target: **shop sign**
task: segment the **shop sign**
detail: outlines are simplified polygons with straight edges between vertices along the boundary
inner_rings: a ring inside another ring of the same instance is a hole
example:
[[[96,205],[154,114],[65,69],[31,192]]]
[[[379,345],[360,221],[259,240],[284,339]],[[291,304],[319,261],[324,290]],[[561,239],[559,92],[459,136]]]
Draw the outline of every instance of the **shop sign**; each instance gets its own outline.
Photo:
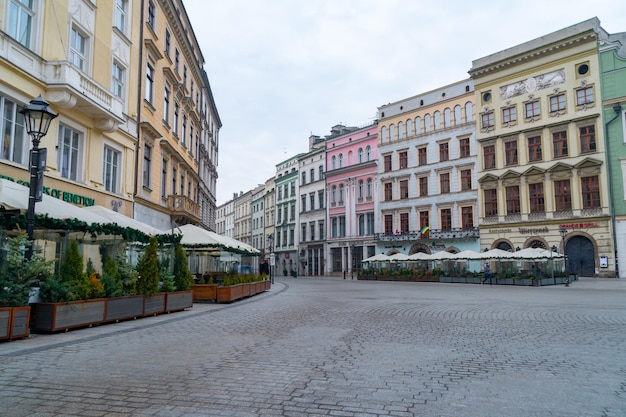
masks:
[[[45,194],[69,203],[86,206],[94,206],[96,201],[92,198],[59,189],[43,186],[43,194]],[[0,174],[0,178],[15,182],[28,188],[30,185],[28,181],[20,180],[15,180],[14,178],[10,177]]]
[[[575,223],[565,224],[559,225],[560,228],[571,229],[579,229],[590,228],[599,227],[598,223],[596,222],[587,222],[585,223]]]

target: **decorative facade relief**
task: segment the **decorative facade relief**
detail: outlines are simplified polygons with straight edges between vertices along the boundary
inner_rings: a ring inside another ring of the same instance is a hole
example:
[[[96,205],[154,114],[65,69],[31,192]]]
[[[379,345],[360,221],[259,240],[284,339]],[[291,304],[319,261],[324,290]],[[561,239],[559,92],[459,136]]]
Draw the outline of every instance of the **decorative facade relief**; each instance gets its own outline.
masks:
[[[521,81],[500,87],[500,97],[502,100],[526,94],[565,83],[566,79],[564,68],[559,70],[529,78]]]

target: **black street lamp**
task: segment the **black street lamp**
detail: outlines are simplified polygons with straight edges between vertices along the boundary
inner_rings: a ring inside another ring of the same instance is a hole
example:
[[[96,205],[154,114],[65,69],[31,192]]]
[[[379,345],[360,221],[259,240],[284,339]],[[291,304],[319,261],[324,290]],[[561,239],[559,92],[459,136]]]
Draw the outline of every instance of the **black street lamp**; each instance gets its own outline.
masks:
[[[23,114],[27,132],[32,138],[32,142],[33,146],[30,152],[30,160],[29,171],[30,175],[29,190],[29,199],[27,213],[27,229],[28,239],[31,243],[26,254],[27,259],[31,258],[33,253],[34,237],[35,209],[35,202],[42,201],[43,189],[43,175],[46,164],[47,148],[39,148],[40,139],[47,134],[51,121],[59,115],[48,107],[48,102],[39,95],[19,112]]]
[[[562,240],[562,247],[564,258],[564,264],[566,277],[565,278],[565,286],[568,287],[569,285],[569,274],[567,266],[568,262],[566,253],[565,252],[565,244],[564,242],[567,231],[564,227],[560,227],[559,230]]]

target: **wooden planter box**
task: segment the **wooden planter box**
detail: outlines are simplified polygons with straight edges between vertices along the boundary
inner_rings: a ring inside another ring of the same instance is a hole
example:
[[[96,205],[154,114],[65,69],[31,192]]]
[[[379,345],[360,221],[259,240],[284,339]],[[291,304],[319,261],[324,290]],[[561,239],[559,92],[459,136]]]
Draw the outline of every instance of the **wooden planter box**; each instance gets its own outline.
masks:
[[[196,284],[192,285],[191,289],[193,293],[193,301],[196,302],[216,301],[217,297],[217,290],[218,284]]]
[[[217,288],[217,303],[229,303],[236,300],[243,298],[243,284],[236,284],[238,285],[226,286],[221,286]]]
[[[144,315],[144,296],[140,295],[135,296],[126,296],[106,299],[105,320],[108,322],[129,319],[133,319]]]
[[[71,302],[57,303],[33,303],[31,306],[33,310],[31,325],[33,332],[53,332],[92,325],[101,323],[105,321],[106,299],[96,299]]]
[[[151,296],[143,296],[144,301],[143,310],[143,316],[150,316],[164,313],[166,310],[166,293],[158,293]]]
[[[0,341],[5,340],[9,340],[12,320],[12,307],[0,307]]]
[[[23,306],[19,307],[12,307],[12,314],[11,325],[10,329],[9,340],[25,338],[29,336],[29,332],[30,318],[31,308],[28,306]]]
[[[193,306],[193,291],[180,291],[178,292],[172,292],[166,293],[165,311],[169,313],[169,312],[180,311],[184,310]]]

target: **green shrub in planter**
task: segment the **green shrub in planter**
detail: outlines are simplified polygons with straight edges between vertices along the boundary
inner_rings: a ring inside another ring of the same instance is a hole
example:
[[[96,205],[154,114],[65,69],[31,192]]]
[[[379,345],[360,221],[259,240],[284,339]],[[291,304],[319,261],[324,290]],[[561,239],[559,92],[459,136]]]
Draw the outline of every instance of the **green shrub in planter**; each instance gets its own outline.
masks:
[[[155,237],[151,237],[150,241],[143,256],[139,260],[137,266],[137,293],[152,297],[158,290],[159,282],[159,269],[157,251],[157,241]]]
[[[175,286],[177,291],[187,291],[190,289],[193,282],[193,278],[189,270],[187,262],[187,257],[185,252],[181,244],[177,243],[175,247],[174,260],[174,266],[173,270]]]
[[[104,287],[104,296],[108,298],[119,297],[123,295],[124,288],[123,286],[122,277],[117,264],[111,256],[105,255],[104,259],[103,274],[101,281]]]
[[[46,261],[41,255],[34,253],[29,261],[25,259],[25,254],[26,248],[33,244],[27,238],[26,233],[22,233],[17,236],[7,239],[6,256],[2,261],[2,270],[0,270],[0,307],[10,307],[27,306],[30,294],[33,287],[37,286],[40,280],[46,281],[52,274],[53,270],[54,261]]]

